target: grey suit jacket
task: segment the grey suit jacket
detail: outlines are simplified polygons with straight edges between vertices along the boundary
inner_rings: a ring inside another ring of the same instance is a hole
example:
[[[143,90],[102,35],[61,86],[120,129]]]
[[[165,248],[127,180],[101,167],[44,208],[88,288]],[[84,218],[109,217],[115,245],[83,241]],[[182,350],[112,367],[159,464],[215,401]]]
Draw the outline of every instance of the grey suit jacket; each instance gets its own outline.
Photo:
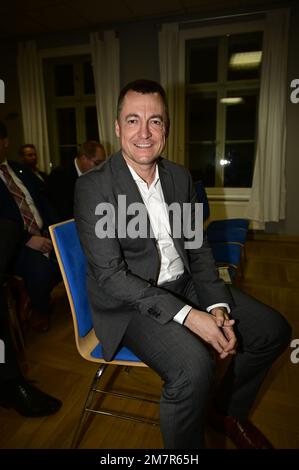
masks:
[[[133,312],[151,316],[153,320],[163,324],[171,320],[185,304],[183,300],[166,290],[156,286],[160,268],[159,256],[154,237],[140,238],[118,237],[118,223],[116,219],[115,238],[97,238],[95,227],[100,218],[96,213],[96,207],[102,202],[111,203],[117,212],[119,195],[126,195],[127,205],[138,202],[143,203],[141,196],[121,152],[113,155],[99,167],[81,176],[76,182],[74,213],[80,240],[88,262],[87,287],[96,333],[103,345],[105,360],[111,360],[120,343]],[[204,310],[210,305],[220,302],[233,303],[230,293],[225,285],[220,279],[210,249],[205,241],[199,249],[185,250],[183,237],[173,238],[175,246],[183,261],[185,268],[191,275],[195,284],[199,307]],[[165,200],[168,205],[175,201],[180,204],[197,201],[190,174],[186,169],[163,158],[158,158],[159,174]],[[126,215],[126,224],[132,219],[132,215]]]

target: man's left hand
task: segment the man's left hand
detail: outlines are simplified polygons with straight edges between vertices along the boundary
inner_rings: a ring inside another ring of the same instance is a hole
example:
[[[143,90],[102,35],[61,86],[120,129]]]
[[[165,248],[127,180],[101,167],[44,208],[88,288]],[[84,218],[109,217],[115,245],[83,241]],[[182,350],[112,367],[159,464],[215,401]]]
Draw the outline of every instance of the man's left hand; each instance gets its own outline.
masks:
[[[236,354],[237,340],[233,328],[233,324],[236,322],[232,319],[230,319],[229,315],[225,307],[216,307],[209,312],[216,318],[216,322],[217,326],[223,330],[223,333],[228,341],[228,344],[224,350],[222,354]],[[221,353],[220,356],[221,358]]]

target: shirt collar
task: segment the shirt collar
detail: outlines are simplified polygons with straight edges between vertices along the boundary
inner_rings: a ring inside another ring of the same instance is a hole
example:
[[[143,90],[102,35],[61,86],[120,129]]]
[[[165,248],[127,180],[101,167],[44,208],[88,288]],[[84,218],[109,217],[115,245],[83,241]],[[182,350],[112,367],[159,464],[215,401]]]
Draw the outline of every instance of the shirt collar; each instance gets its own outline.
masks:
[[[146,184],[146,183],[136,172],[128,163],[127,165],[135,182],[137,183],[141,183]],[[154,179],[152,185],[151,183],[151,187],[156,185],[159,180],[159,172],[158,165],[156,165],[156,167]]]
[[[83,174],[79,168],[78,163],[77,165],[77,160],[75,157],[74,162],[74,163],[78,176],[81,176]]]

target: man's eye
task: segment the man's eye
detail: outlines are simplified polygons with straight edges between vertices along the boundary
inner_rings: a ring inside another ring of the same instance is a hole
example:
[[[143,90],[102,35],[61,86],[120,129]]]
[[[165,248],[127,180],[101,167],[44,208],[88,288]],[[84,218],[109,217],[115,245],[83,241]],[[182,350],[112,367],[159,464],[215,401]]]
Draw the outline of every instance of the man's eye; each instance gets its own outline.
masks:
[[[163,124],[161,120],[159,119],[154,119],[150,122],[153,122],[151,123],[157,126],[161,126]]]
[[[134,118],[130,119],[126,122],[128,122],[128,124],[133,124],[137,123],[137,119],[132,119]]]

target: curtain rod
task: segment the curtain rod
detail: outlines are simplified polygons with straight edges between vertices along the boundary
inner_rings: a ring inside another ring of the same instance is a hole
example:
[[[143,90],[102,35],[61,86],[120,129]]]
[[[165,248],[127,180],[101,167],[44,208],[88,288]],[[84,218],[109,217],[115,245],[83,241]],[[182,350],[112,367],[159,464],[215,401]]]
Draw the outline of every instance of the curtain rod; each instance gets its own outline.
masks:
[[[259,10],[261,11],[257,11],[242,13],[238,13],[223,15],[218,16],[201,18],[189,20],[178,21],[179,24],[197,23],[202,22],[217,20],[229,19],[237,17],[250,16],[266,14],[269,10]]]

